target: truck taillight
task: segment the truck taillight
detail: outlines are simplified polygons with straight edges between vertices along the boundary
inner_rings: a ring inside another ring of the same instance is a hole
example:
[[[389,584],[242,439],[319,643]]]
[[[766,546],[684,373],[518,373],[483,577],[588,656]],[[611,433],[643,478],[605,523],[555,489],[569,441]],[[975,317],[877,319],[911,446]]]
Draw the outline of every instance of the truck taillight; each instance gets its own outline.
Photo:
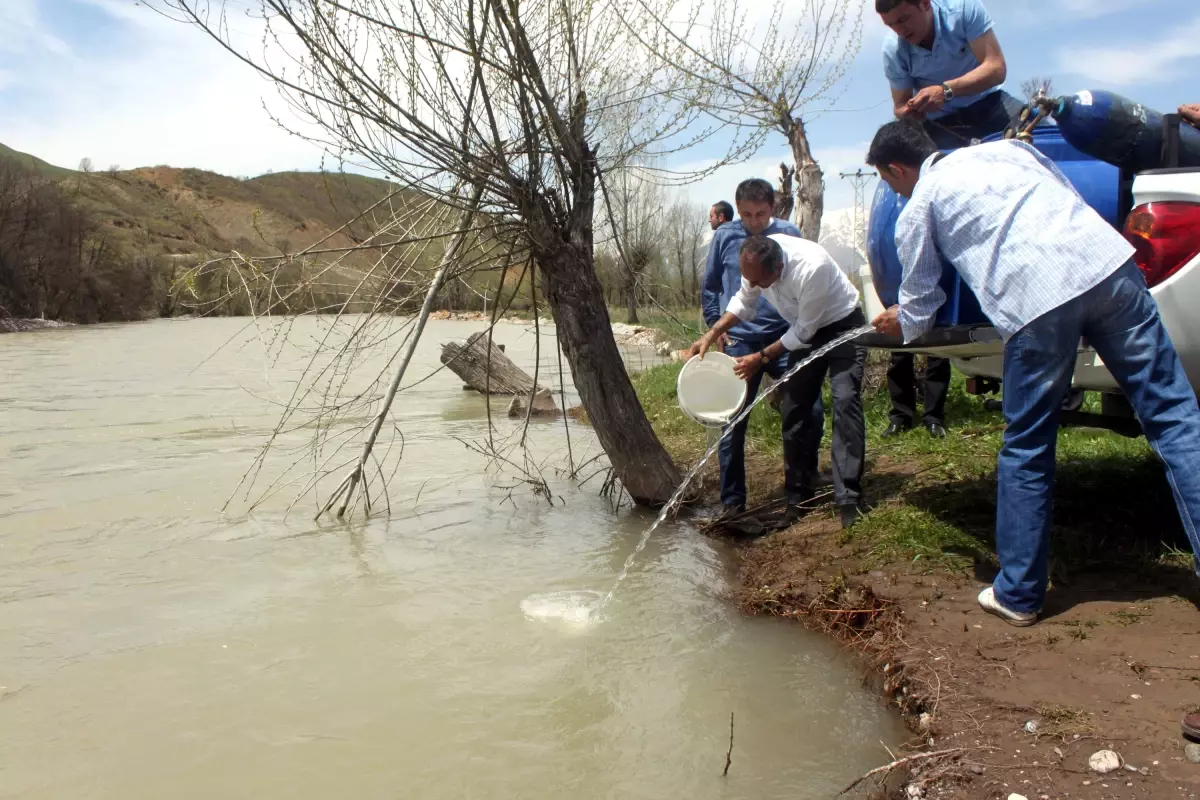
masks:
[[[1131,212],[1126,221],[1123,233],[1136,249],[1134,259],[1146,278],[1147,284],[1152,287],[1164,281],[1200,254],[1200,204],[1180,202],[1153,202],[1138,207]]]

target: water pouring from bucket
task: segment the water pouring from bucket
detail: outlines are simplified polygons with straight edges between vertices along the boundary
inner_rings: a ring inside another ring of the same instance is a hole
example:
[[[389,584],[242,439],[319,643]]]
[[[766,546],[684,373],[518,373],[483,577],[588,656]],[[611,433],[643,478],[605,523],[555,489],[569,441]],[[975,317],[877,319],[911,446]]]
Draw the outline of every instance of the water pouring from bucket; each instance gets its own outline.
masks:
[[[627,558],[613,585],[606,594],[583,592],[565,592],[530,596],[522,604],[526,618],[533,620],[560,620],[582,626],[597,621],[654,532],[679,506],[688,488],[701,469],[736,425],[748,416],[758,404],[770,395],[766,392],[760,393],[754,401],[744,406],[746,387],[744,382],[733,373],[733,359],[722,353],[711,351],[702,358],[698,356],[692,358],[681,371],[677,386],[678,399],[682,410],[691,418],[707,427],[726,426],[722,435],[709,445],[705,453],[689,471],[650,527],[643,533],[637,545]],[[874,331],[874,326],[867,325],[847,332],[812,352],[804,359],[790,368],[779,378],[778,385],[783,384],[802,369],[841,345]],[[734,403],[734,386],[728,378],[740,385],[741,398]],[[683,373],[692,370],[685,382]],[[601,598],[596,603],[590,604],[593,597]]]

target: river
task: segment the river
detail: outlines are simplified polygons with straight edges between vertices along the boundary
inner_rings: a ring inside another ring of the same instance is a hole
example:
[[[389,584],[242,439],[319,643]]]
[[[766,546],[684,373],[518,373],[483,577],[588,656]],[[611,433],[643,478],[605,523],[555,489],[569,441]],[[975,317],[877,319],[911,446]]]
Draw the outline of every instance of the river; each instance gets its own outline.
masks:
[[[743,617],[724,597],[734,581],[730,552],[679,523],[657,533],[598,624],[582,627],[523,618],[520,601],[532,594],[569,589],[607,590],[651,515],[610,507],[593,482],[578,489],[554,468],[566,462],[563,422],[534,424],[528,442],[554,493],[553,506],[464,446],[487,437],[485,402],[437,364],[438,344],[482,328],[477,322],[431,321],[408,375],[429,379],[400,395],[395,412],[405,447],[390,491],[391,514],[344,524],[312,521],[312,496],[287,513],[292,496],[280,492],[251,513],[222,511],[297,383],[305,353],[330,324],[308,317],[288,329],[296,347],[268,350],[279,328],[236,318],[145,323],[0,335],[0,797],[41,798],[628,798],[824,798],[887,758],[884,748],[903,737],[899,722],[862,686],[852,662],[831,643],[782,620]],[[495,335],[518,364],[532,371],[535,338],[524,326],[502,325]],[[284,434],[269,466],[286,460],[314,431],[304,427]],[[597,453],[590,431],[572,423],[572,453],[577,463]],[[556,384],[553,338],[542,337],[542,383]],[[736,713],[733,766],[722,779],[731,712]],[[626,357],[634,368],[655,361],[650,351],[632,351]],[[515,428],[494,400],[501,434]]]

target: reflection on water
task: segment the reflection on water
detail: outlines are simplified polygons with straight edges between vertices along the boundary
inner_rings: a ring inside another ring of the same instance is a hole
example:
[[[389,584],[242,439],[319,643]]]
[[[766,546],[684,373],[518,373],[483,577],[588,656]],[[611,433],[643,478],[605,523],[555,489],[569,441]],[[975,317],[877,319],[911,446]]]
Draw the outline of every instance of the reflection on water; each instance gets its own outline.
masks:
[[[558,501],[553,506],[509,482],[458,441],[486,436],[484,403],[444,370],[401,397],[396,413],[405,441],[388,519],[311,523],[311,498],[289,515],[282,493],[251,516],[219,513],[275,422],[299,371],[299,359],[266,359],[245,320],[198,320],[51,331],[0,336],[4,426],[0,431],[0,711],[0,796],[28,798],[296,797],[301,798],[826,797],[886,757],[878,741],[893,742],[901,732],[830,645],[777,620],[745,619],[720,597],[730,588],[727,553],[683,526],[669,526],[656,534],[599,625],[531,623],[521,601],[550,592],[605,591],[651,516],[626,510],[616,518],[605,500],[560,478],[563,424],[534,426],[530,442]],[[472,323],[431,322],[410,373],[420,377],[437,371],[438,343],[477,331]],[[531,367],[534,340],[524,329],[500,327],[496,335],[519,365]],[[738,719],[733,770],[721,780],[731,710]],[[593,438],[571,423],[576,459],[596,455]],[[542,346],[544,383],[553,383],[557,363],[552,340]],[[493,415],[501,437],[518,425],[504,417],[507,399],[493,399]],[[319,322],[301,319],[292,333],[312,339]],[[303,444],[312,432],[298,429],[283,446]]]

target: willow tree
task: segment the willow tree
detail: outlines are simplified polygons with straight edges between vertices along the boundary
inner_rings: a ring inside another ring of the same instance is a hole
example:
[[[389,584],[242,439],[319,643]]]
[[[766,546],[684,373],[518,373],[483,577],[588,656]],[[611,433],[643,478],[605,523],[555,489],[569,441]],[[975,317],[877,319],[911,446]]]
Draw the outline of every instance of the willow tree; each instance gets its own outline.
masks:
[[[632,20],[628,30],[646,47],[711,91],[697,96],[706,112],[731,130],[746,135],[740,152],[759,148],[771,134],[782,134],[792,154],[794,166],[782,165],[782,188],[776,211],[785,218],[791,210],[791,180],[795,182],[796,223],[805,238],[818,240],[824,208],[824,176],[810,146],[808,124],[813,117],[829,109],[839,96],[840,86],[860,50],[864,0],[777,0],[772,7],[757,7],[734,0],[718,0],[707,5],[702,15],[704,35],[696,35],[699,28],[690,17],[677,13],[662,14],[655,0],[633,0],[640,11],[653,11],[654,27],[636,29]]]
[[[377,171],[447,207],[462,207],[463,187],[478,188],[491,235],[530,268],[553,314],[557,332],[584,408],[620,482],[636,501],[653,505],[665,501],[681,477],[654,434],[637,399],[612,335],[604,294],[594,268],[594,228],[599,180],[640,159],[660,158],[705,140],[724,123],[708,114],[713,85],[675,66],[689,61],[687,22],[678,28],[684,38],[651,52],[631,32],[667,9],[684,19],[697,17],[668,3],[641,10],[598,0],[158,0],[171,16],[196,26],[275,83],[305,126],[297,131],[322,143],[328,151]],[[262,30],[261,45],[249,50],[235,39],[229,16],[249,6]]]

